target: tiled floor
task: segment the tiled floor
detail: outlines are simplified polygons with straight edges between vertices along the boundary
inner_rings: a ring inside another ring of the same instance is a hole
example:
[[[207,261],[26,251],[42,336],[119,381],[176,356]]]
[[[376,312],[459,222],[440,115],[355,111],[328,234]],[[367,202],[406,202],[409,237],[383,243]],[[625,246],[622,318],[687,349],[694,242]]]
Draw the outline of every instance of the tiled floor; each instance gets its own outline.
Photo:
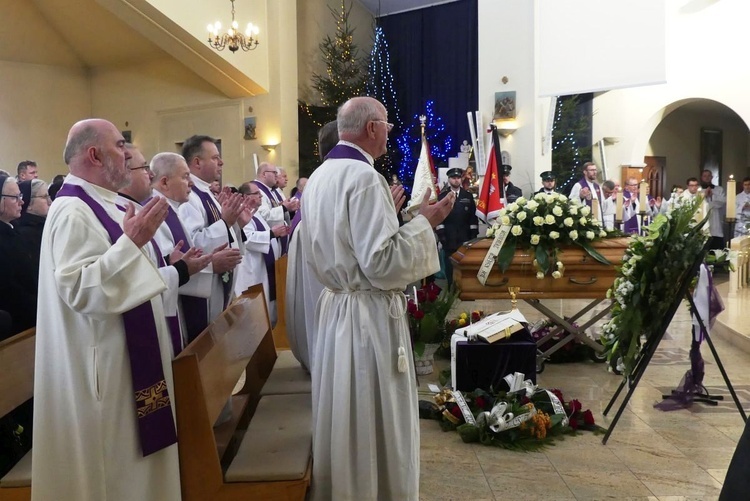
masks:
[[[696,403],[688,410],[665,412],[652,408],[664,392],[676,387],[689,367],[690,325],[686,307],[680,309],[607,444],[602,446],[602,437],[583,432],[541,452],[522,453],[462,442],[457,433],[443,433],[435,421],[421,420],[421,500],[596,500],[600,499],[635,500],[717,500],[737,441],[744,426],[707,345],[701,349],[706,365],[705,383],[713,393],[725,395],[725,400],[717,408]],[[594,413],[598,424],[608,427],[617,405],[606,418],[602,414],[620,381],[619,377],[605,372],[604,365],[582,362],[570,364],[548,364],[538,378],[539,386],[560,388],[568,398],[577,398]],[[726,336],[750,333],[741,311],[750,304],[750,296],[725,299],[727,313],[714,328],[713,340],[723,363],[744,407],[750,408],[750,355],[735,346],[743,344]],[[473,305],[464,305],[462,309],[482,308],[489,312],[509,308],[508,301],[478,301]],[[420,378],[420,399],[431,399],[427,384],[438,382],[436,373]],[[549,301],[548,306],[555,308],[577,309],[571,302]],[[522,303],[520,307],[529,320],[539,319],[539,314]],[[440,361],[440,367],[447,367],[447,361]]]

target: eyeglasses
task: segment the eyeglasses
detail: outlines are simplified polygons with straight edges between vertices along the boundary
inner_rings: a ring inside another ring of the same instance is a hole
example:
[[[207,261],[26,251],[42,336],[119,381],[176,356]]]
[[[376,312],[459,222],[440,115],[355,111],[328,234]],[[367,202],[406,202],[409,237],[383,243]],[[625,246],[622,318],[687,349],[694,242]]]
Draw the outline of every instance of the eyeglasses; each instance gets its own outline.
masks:
[[[388,132],[390,132],[393,128],[394,126],[395,125],[384,120],[374,120],[372,121],[377,122],[385,124]]]
[[[150,169],[150,165],[146,164],[146,165],[135,167],[129,167],[129,170],[133,171],[142,169],[146,171],[147,171]]]
[[[247,193],[246,196],[251,196],[260,195],[261,193],[260,191],[256,191],[256,192]]]
[[[21,194],[15,195],[10,195],[0,194],[0,197],[11,198],[16,200],[16,202],[21,203],[23,203],[23,197]]]
[[[31,196],[32,200],[34,198],[43,198],[49,200],[51,200],[51,196],[48,194],[45,195]]]

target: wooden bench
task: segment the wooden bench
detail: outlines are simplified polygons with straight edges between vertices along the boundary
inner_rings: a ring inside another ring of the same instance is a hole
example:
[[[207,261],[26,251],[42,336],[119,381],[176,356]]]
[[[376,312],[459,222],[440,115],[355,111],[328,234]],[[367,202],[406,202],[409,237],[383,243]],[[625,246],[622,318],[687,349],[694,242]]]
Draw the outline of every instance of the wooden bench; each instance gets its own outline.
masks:
[[[35,329],[32,328],[0,342],[0,408],[0,416],[4,416],[28,400],[33,397],[34,377],[35,337]],[[0,480],[0,501],[29,501],[31,496],[31,452],[28,452],[11,471]]]
[[[285,367],[277,369],[279,386],[273,395],[262,391],[273,370],[277,357],[262,287],[254,286],[239,298],[173,361],[177,423],[183,501],[262,500],[304,500],[311,479],[312,401],[286,353],[283,357]],[[227,420],[214,427],[224,408],[232,410]],[[244,383],[237,385],[244,373]],[[242,387],[231,396],[238,385]]]

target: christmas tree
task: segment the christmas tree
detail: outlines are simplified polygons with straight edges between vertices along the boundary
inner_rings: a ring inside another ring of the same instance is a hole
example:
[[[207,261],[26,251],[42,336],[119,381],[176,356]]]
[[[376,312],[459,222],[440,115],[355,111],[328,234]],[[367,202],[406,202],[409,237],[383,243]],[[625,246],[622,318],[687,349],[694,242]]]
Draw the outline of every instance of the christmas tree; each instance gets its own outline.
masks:
[[[343,0],[339,11],[328,7],[336,23],[336,32],[333,39],[329,34],[319,45],[326,68],[325,74],[314,73],[312,77],[312,87],[320,94],[320,106],[299,101],[298,106],[300,176],[308,177],[320,163],[317,140],[318,130],[326,123],[335,119],[338,106],[352,97],[364,95],[366,68],[364,61],[359,59],[359,49],[353,42],[354,29],[348,24],[352,3],[348,8]]]
[[[399,164],[398,175],[406,187],[411,188],[415,171],[419,157],[421,145],[421,127],[419,121],[419,117],[415,115],[412,123],[404,129],[403,133],[396,139],[401,155],[401,160]],[[446,163],[452,147],[452,138],[447,134],[443,119],[434,113],[434,101],[430,100],[426,104],[426,117],[425,136],[430,146],[430,153],[436,166]]]
[[[367,95],[376,99],[383,104],[388,112],[388,120],[395,125],[389,136],[386,154],[375,161],[375,168],[390,181],[392,176],[396,171],[395,167],[398,163],[399,153],[393,146],[393,141],[389,139],[403,130],[403,123],[400,116],[400,112],[394,87],[394,80],[390,65],[390,54],[387,41],[382,28],[378,26],[375,30],[375,37],[368,67],[368,75],[366,89]]]
[[[583,163],[590,160],[591,150],[591,107],[592,93],[583,95],[563,96],[558,98],[552,135],[552,153],[551,166],[556,178],[558,191],[568,194],[574,183],[582,177],[581,170]]]
[[[366,76],[364,61],[359,59],[359,50],[353,42],[354,29],[349,25],[349,17],[352,6],[351,2],[347,10],[344,0],[342,0],[340,12],[328,7],[336,22],[336,33],[334,39],[328,34],[319,46],[327,68],[325,75],[314,73],[312,77],[313,88],[319,92],[323,106],[336,108],[352,97],[359,96],[364,93]]]

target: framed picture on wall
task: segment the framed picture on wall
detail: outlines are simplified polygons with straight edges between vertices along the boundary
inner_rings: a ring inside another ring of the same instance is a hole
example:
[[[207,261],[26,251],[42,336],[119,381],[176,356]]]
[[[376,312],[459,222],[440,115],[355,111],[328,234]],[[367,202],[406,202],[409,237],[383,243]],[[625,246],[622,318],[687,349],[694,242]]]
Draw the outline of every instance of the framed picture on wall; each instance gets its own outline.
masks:
[[[493,119],[500,120],[510,120],[516,118],[516,91],[509,91],[507,92],[495,92],[495,104],[494,108]]]
[[[713,175],[712,184],[718,185],[721,178],[723,143],[723,135],[721,129],[701,127],[700,148],[700,166],[701,172],[704,170],[710,170]]]

